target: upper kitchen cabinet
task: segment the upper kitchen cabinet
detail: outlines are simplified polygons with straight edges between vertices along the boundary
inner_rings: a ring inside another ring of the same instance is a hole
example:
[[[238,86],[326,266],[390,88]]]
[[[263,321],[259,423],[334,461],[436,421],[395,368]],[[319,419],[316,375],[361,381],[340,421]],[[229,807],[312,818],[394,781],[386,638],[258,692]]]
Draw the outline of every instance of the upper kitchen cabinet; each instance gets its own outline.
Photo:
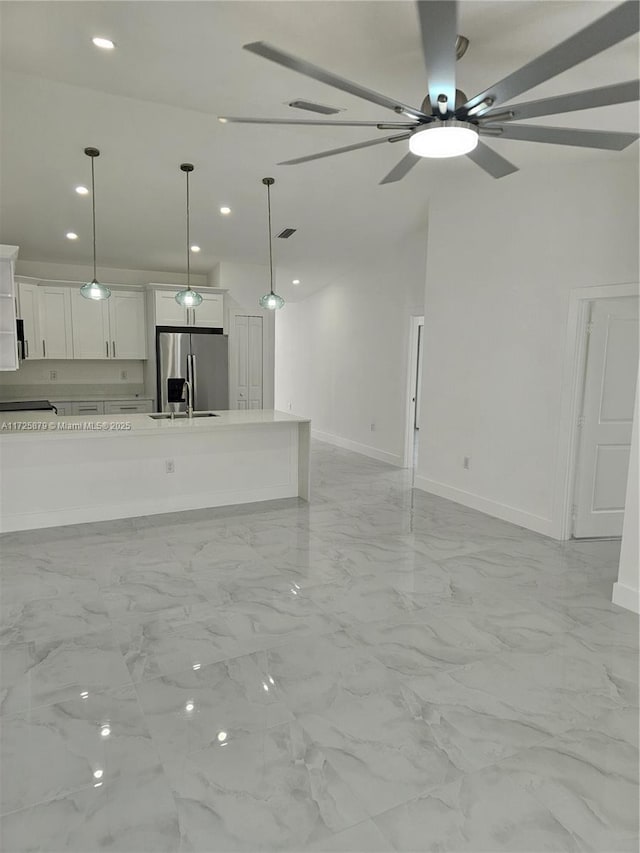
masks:
[[[142,360],[147,358],[145,318],[145,295],[144,291],[112,290],[111,297],[107,300],[109,311],[109,321],[111,344],[111,357],[117,359]]]
[[[112,288],[110,299],[97,301],[85,299],[78,289],[73,289],[71,298],[73,325],[73,357],[77,359],[106,359],[141,360],[147,358],[145,326],[145,295],[143,291],[129,290],[117,290]]]
[[[14,269],[18,251],[18,246],[1,245],[0,250],[0,370],[17,370],[19,366],[18,361],[18,350]]]
[[[39,344],[41,348],[42,358],[59,360],[73,358],[73,344],[71,302],[71,289],[66,287],[43,285],[38,287],[39,319]]]
[[[198,288],[203,298],[202,304],[194,308],[185,308],[176,302],[175,297],[178,290],[155,290],[155,326],[188,326],[212,328],[222,328],[224,324],[224,299],[222,293],[207,293]]]
[[[25,359],[42,359],[42,353],[39,314],[38,285],[34,282],[23,282],[16,279],[19,302],[19,315],[23,321],[24,343],[24,350],[23,355]]]

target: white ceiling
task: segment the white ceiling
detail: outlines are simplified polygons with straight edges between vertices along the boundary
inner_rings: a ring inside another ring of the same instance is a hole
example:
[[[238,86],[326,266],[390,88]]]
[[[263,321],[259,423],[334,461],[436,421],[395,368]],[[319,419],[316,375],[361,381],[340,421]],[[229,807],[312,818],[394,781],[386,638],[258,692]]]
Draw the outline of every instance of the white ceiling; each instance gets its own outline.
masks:
[[[388,250],[400,236],[425,226],[430,191],[443,182],[490,192],[492,179],[465,158],[419,163],[402,183],[379,187],[377,183],[404,154],[406,143],[383,145],[294,167],[276,167],[278,161],[377,136],[376,129],[268,127],[219,124],[219,114],[301,118],[314,116],[290,109],[285,103],[301,97],[345,109],[341,118],[395,120],[393,114],[277,66],[240,49],[247,41],[264,40],[392,97],[419,105],[426,91],[415,7],[412,2],[317,2],[310,0],[283,2],[151,2],[2,2],[2,82],[1,241],[21,246],[20,258],[84,264],[91,259],[90,200],[74,194],[75,185],[89,182],[90,166],[82,148],[94,144],[103,152],[96,164],[99,265],[172,271],[184,269],[184,177],[177,166],[186,159],[197,166],[192,176],[192,241],[203,248],[192,264],[196,272],[208,272],[219,260],[264,263],[267,257],[265,191],[260,178],[273,174],[274,229],[293,226],[299,230],[289,241],[276,244],[279,287],[290,297],[288,282],[295,276],[303,282],[296,295],[302,295],[329,280],[332,270]],[[469,51],[458,64],[458,84],[470,97],[605,13],[617,3],[552,0],[472,0],[460,3],[459,30],[471,40]],[[517,99],[523,101],[630,79],[637,75],[638,40],[628,40]],[[637,144],[621,154],[493,139],[490,145],[524,170],[537,164],[591,162],[614,158],[637,158]],[[539,120],[539,124],[631,130],[638,128],[637,105],[623,105]],[[118,46],[114,52],[99,51],[90,42],[93,35],[110,36]],[[73,244],[64,238],[68,229],[81,235]],[[226,219],[217,212],[222,203],[233,209]]]

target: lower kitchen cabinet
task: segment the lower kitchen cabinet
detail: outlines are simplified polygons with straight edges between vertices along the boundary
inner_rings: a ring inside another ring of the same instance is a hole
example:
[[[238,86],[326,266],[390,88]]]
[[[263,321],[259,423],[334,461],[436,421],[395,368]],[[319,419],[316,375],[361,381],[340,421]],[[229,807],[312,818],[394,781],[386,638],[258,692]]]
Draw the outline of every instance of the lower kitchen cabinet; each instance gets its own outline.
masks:
[[[104,406],[104,415],[119,414],[149,413],[153,411],[153,401],[148,400],[114,401],[105,401]]]
[[[70,414],[74,416],[83,415],[91,415],[104,414],[104,403],[101,401],[94,401],[92,402],[73,402],[69,405],[71,409]]]

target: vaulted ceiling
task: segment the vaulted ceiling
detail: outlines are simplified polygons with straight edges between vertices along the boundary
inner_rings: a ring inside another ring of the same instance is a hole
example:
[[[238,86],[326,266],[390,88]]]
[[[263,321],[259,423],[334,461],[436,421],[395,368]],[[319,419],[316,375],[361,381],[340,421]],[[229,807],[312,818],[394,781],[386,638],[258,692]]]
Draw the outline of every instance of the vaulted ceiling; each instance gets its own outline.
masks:
[[[431,191],[446,182],[459,190],[490,191],[492,179],[467,159],[421,162],[403,182],[379,187],[378,182],[404,154],[406,143],[378,146],[298,166],[276,166],[278,161],[374,137],[380,132],[370,128],[273,127],[219,124],[218,114],[313,118],[286,105],[298,97],[341,108],[342,119],[395,120],[392,113],[279,67],[241,49],[245,43],[261,39],[402,101],[420,105],[426,88],[415,5],[411,2],[317,2],[310,0],[283,2],[184,2],[2,2],[1,241],[20,245],[23,259],[85,264],[91,258],[90,199],[76,195],[74,186],[89,183],[90,167],[82,148],[95,144],[103,153],[96,164],[99,265],[177,271],[184,268],[184,177],[178,165],[187,159],[197,166],[192,178],[192,241],[203,249],[193,260],[195,271],[207,272],[219,261],[265,263],[267,255],[264,175],[276,177],[273,200],[275,230],[289,225],[299,230],[287,243],[278,241],[278,277],[287,287],[292,277],[302,280],[297,296],[322,284],[333,265],[351,263],[389,250],[401,235],[424,228]],[[610,2],[472,0],[460,3],[459,32],[470,38],[470,49],[457,66],[458,86],[472,96],[618,5]],[[521,102],[637,77],[638,40],[631,38],[527,93]],[[490,145],[522,169],[541,165],[637,158],[637,143],[621,153],[490,139]],[[624,130],[637,130],[638,110],[634,103],[543,119],[532,123]],[[113,52],[100,51],[90,43],[94,35],[108,36],[118,45]],[[71,229],[80,236],[73,244],[63,236]],[[218,214],[221,204],[233,209],[228,218]]]

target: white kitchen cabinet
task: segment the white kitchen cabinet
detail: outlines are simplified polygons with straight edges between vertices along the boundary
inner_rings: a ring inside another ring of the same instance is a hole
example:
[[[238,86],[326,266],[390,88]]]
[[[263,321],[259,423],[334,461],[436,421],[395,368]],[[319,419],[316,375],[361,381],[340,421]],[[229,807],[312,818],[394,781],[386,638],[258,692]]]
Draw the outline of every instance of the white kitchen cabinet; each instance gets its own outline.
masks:
[[[234,372],[231,383],[235,396],[235,409],[261,409],[263,405],[263,331],[262,316],[235,315],[234,319],[232,349],[233,353],[232,368]]]
[[[39,314],[38,283],[21,281],[17,280],[19,310],[18,315],[23,320],[24,342],[24,358],[28,360],[42,359],[42,353]]]
[[[175,295],[178,291],[171,291],[157,290],[155,293],[155,324],[158,326],[187,326],[187,309],[177,303],[175,299]]]
[[[49,359],[69,359],[73,357],[73,345],[71,299],[71,291],[69,287],[50,286],[46,285],[38,287],[39,317],[39,326],[40,340],[37,342],[41,348],[42,358]]]
[[[131,360],[144,360],[147,356],[145,318],[145,293],[141,291],[112,290],[111,296],[108,300],[111,353],[111,358]]]
[[[108,300],[94,300],[83,297],[78,288],[70,290],[72,316],[73,357],[77,359],[90,359],[95,360],[110,358],[109,309],[108,303],[113,296]]]
[[[224,324],[224,300],[222,294],[202,293],[203,299],[202,303],[194,308],[185,308],[176,302],[175,297],[177,290],[155,290],[155,326],[187,326],[211,328],[222,328]]]
[[[4,246],[0,247],[0,370],[17,370],[19,366],[16,315],[16,298],[14,272],[15,262],[18,252],[18,246]]]
[[[110,401],[104,401],[104,415],[121,414],[151,413],[153,410],[152,401],[148,399],[143,400],[139,399],[134,399],[130,400]]]
[[[224,324],[223,295],[203,293],[203,301],[197,308],[188,309],[190,313],[189,324],[198,327],[222,328]]]
[[[94,415],[104,414],[104,401],[80,401],[78,402],[72,402],[70,414],[73,416],[89,415],[93,416]]]
[[[146,358],[145,308],[145,295],[143,291],[113,289],[110,297],[106,300],[97,301],[85,299],[78,289],[71,289],[73,337],[73,357],[80,359],[114,359],[141,360]]]

